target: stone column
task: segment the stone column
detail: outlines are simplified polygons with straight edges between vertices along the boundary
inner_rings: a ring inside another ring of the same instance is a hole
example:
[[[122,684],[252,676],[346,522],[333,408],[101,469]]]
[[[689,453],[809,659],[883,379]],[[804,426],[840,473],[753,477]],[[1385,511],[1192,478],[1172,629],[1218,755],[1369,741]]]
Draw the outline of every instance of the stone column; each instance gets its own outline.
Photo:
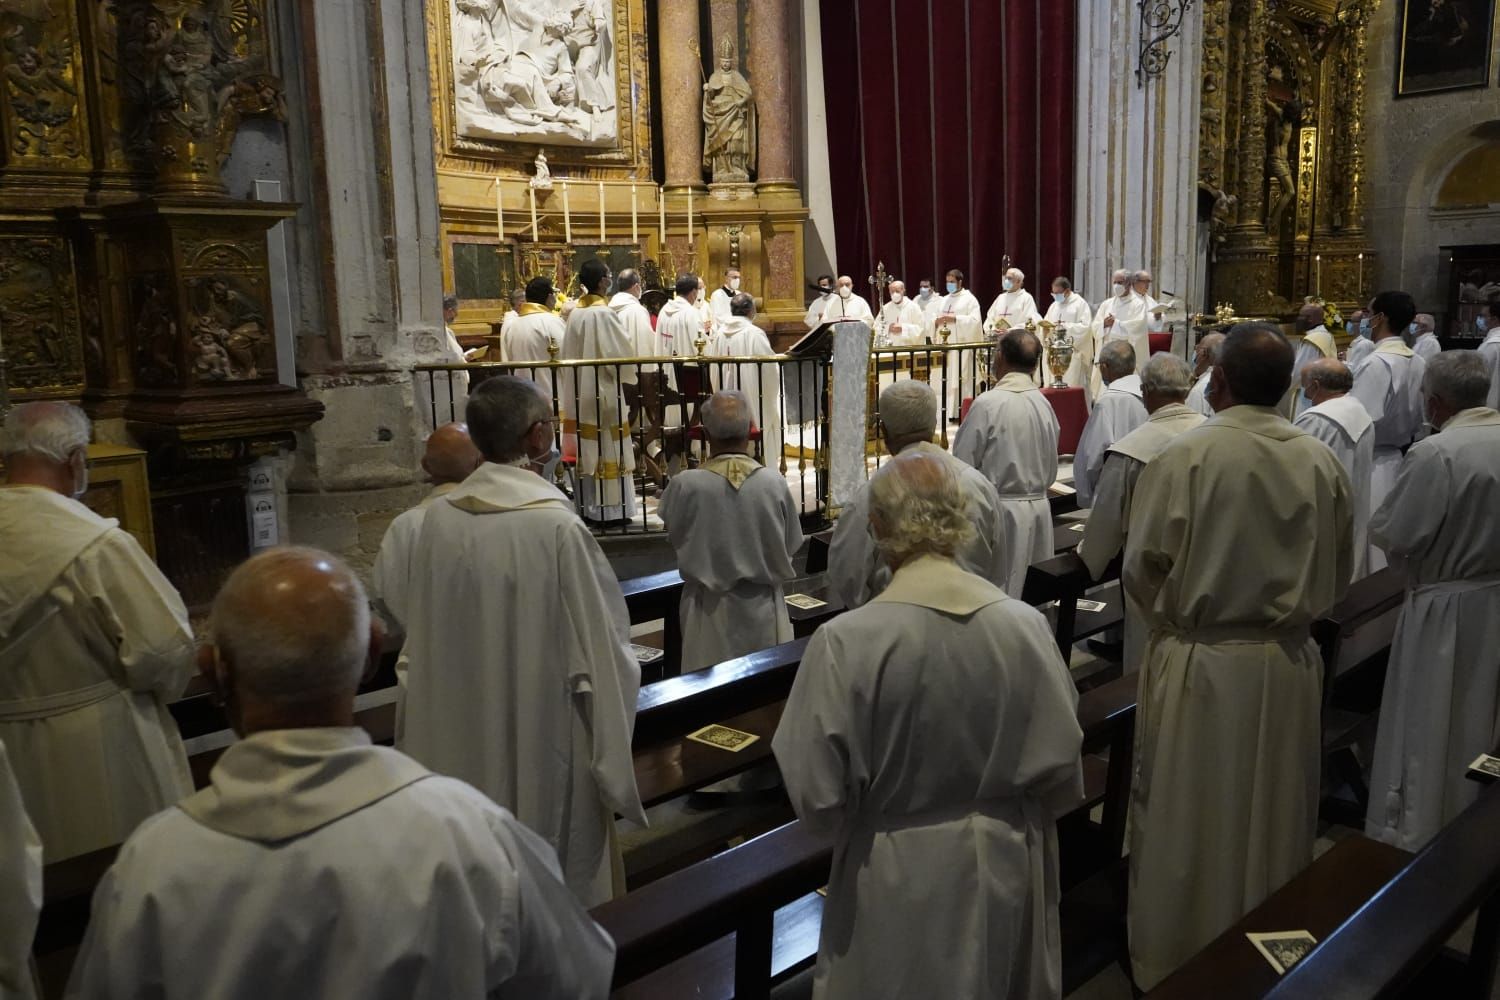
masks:
[[[662,98],[662,123],[667,187],[703,186],[702,157],[702,82],[701,65],[689,43],[699,39],[698,7],[694,0],[657,0]]]
[[[757,106],[759,133],[757,175],[760,188],[795,188],[792,102],[794,97],[789,54],[790,25],[787,0],[758,0],[748,10],[748,71]]]
[[[1242,111],[1240,155],[1241,163],[1238,223],[1236,231],[1246,237],[1264,236],[1265,232],[1264,212],[1265,172],[1267,149],[1265,134],[1266,110],[1266,50],[1268,19],[1265,0],[1252,0],[1249,6],[1245,48],[1244,74],[1245,84]]]

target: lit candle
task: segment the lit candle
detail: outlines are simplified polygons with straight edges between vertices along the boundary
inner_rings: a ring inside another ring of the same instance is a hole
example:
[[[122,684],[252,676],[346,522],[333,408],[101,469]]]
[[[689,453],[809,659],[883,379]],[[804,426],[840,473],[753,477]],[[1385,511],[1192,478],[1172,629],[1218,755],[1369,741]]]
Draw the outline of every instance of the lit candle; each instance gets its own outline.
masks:
[[[504,237],[504,221],[502,197],[502,190],[499,177],[494,181],[496,209],[497,213],[497,241],[503,243]]]
[[[1358,254],[1358,260],[1359,294],[1364,295],[1363,274],[1363,265],[1364,255],[1362,252]]]
[[[529,198],[532,238],[534,242],[539,236],[536,196],[536,189],[533,187],[529,187]]]
[[[565,241],[570,247],[572,243],[571,223],[568,182],[564,181],[561,186],[562,190],[563,207],[565,231]]]
[[[694,192],[690,185],[688,189],[687,212],[687,234],[690,252],[692,250],[694,242],[693,213]]]
[[[1321,297],[1321,254],[1315,256],[1315,294]]]
[[[600,245],[603,245],[607,243],[606,228],[605,187],[603,181],[598,182],[599,210]]]
[[[637,185],[632,182],[631,189],[631,236],[632,244],[639,244],[638,223],[638,208]]]
[[[664,186],[658,185],[658,192],[659,220],[659,233],[660,239],[659,254],[664,253],[667,245],[667,236]]]

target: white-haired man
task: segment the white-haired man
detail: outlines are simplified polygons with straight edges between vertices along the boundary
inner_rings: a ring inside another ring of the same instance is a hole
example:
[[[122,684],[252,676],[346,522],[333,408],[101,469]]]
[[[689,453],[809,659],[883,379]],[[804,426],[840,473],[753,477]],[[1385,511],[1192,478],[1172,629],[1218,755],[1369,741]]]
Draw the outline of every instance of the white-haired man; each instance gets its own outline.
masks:
[[[1065,276],[1057,276],[1051,286],[1051,302],[1044,321],[1056,325],[1068,338],[1075,350],[1063,380],[1070,386],[1088,389],[1092,369],[1097,351],[1091,336],[1092,311],[1084,298],[1074,292],[1071,280]],[[1048,351],[1044,343],[1043,378],[1049,370],[1045,362]]]
[[[413,568],[404,654],[410,662],[404,749],[433,770],[467,781],[507,808],[556,849],[569,886],[587,906],[603,902],[617,892],[613,815],[645,824],[634,777],[631,741],[640,670],[629,648],[629,618],[618,583],[599,547],[561,491],[518,464],[548,452],[552,438],[552,409],[529,380],[495,375],[472,395],[467,412],[470,435],[486,461],[460,487],[428,508]]]
[[[1104,343],[1097,365],[1101,373],[1104,390],[1097,398],[1079,440],[1073,465],[1074,484],[1080,507],[1091,507],[1095,485],[1109,449],[1118,441],[1147,421],[1148,412],[1143,403],[1141,379],[1136,373],[1137,356],[1128,341],[1117,340]]]
[[[41,843],[29,819],[10,765],[4,743],[0,741],[0,996],[13,1000],[31,1000],[35,995],[29,960],[42,901],[42,850]]]
[[[1038,321],[1042,318],[1036,307],[1034,297],[1024,288],[1025,276],[1020,269],[1012,267],[1002,275],[1002,291],[993,301],[987,312],[984,325],[985,331],[992,334],[1003,333],[1011,329],[1025,327],[1028,322]]]
[[[90,421],[79,408],[59,401],[19,404],[6,415],[2,443],[8,482],[0,491],[0,740],[7,744],[27,808],[51,862],[119,843],[144,819],[192,791],[184,746],[165,705],[181,694],[192,675],[193,637],[183,600],[130,534],[78,502],[87,488]]]
[[[1002,588],[1007,584],[1008,563],[999,549],[1002,530],[998,496],[994,485],[976,469],[955,458],[932,442],[938,427],[937,397],[928,384],[905,378],[883,389],[879,398],[880,425],[887,451],[893,456],[908,454],[931,454],[953,463],[968,503],[966,512],[974,531],[970,541],[956,550],[955,557],[964,569]],[[883,590],[891,578],[890,568],[880,555],[869,517],[870,490],[866,487],[844,506],[836,523],[828,557],[828,578],[831,591],[850,609],[866,604]]]
[[[1352,374],[1344,363],[1334,358],[1319,358],[1300,370],[1301,397],[1308,402],[1295,419],[1295,425],[1329,446],[1349,476],[1353,509],[1353,564],[1351,582],[1367,576],[1369,539],[1370,499],[1375,439],[1373,422],[1362,404],[1349,394],[1353,384]]]
[[[873,331],[876,325],[875,317],[866,299],[853,291],[853,279],[847,275],[842,275],[837,278],[835,285],[835,294],[825,307],[822,319],[824,324],[845,321],[858,321],[863,323]]]
[[[1408,450],[1395,485],[1371,521],[1371,536],[1406,577],[1407,593],[1391,649],[1371,778],[1367,833],[1408,850],[1417,850],[1475,799],[1478,789],[1463,778],[1467,763],[1493,748],[1500,721],[1500,521],[1500,413],[1485,405],[1489,384],[1487,365],[1474,351],[1441,352],[1426,369],[1423,388],[1427,418],[1438,432]]]
[[[1212,379],[1216,418],[1180,435],[1144,468],[1133,497],[1121,578],[1129,608],[1139,608],[1148,634],[1141,670],[1138,758],[1131,805],[1129,940],[1135,983],[1147,991],[1311,862],[1319,799],[1322,666],[1309,629],[1348,589],[1352,563],[1352,507],[1347,476],[1332,453],[1276,412],[1290,380],[1293,349],[1275,325],[1248,322],[1231,329]]]
[[[1178,436],[1204,423],[1206,418],[1184,405],[1192,378],[1185,362],[1175,356],[1163,353],[1148,359],[1140,374],[1141,400],[1149,419],[1110,445],[1096,483],[1084,537],[1076,552],[1097,580],[1124,547],[1134,494],[1142,471]],[[1124,672],[1131,673],[1138,671],[1144,651],[1145,633],[1139,609],[1127,608],[1124,623]]]
[[[1154,278],[1149,270],[1142,269],[1134,272],[1131,278],[1132,291],[1144,301],[1149,333],[1161,334],[1166,330],[1165,315],[1168,306],[1155,298],[1152,292]]]
[[[783,456],[783,426],[781,396],[781,366],[775,362],[768,361],[759,363],[717,364],[712,368],[716,388],[741,390],[749,399],[752,420],[761,431],[762,457],[766,467],[779,471]],[[709,354],[721,357],[772,358],[775,354],[766,331],[755,324],[756,312],[753,296],[737,291],[730,304],[731,314],[720,324]]]
[[[525,288],[525,302],[518,306],[517,317],[502,333],[502,357],[509,363],[544,363],[553,360],[552,350],[561,351],[565,332],[564,324],[554,311],[556,294],[550,278],[541,275],[528,282]],[[523,375],[535,379],[549,399],[555,397],[552,371],[547,368],[524,369]],[[463,417],[460,410],[455,417]]]
[[[614,946],[563,885],[552,849],[511,815],[462,782],[438,776],[396,750],[375,746],[354,721],[355,691],[379,641],[358,578],[337,558],[312,549],[284,548],[257,555],[234,572],[214,602],[212,642],[198,657],[203,673],[222,698],[240,741],[228,748],[213,770],[210,786],[148,821],[127,842],[96,892],[87,937],[73,971],[70,997],[190,996],[237,1000],[304,995],[371,998],[528,997],[606,997],[612,971]]]
[[[1126,269],[1118,269],[1112,274],[1112,295],[1100,303],[1093,315],[1094,342],[1098,353],[1102,354],[1103,346],[1112,340],[1127,340],[1139,358],[1149,357],[1149,319],[1146,300],[1134,291],[1133,284],[1136,274]],[[1096,400],[1103,390],[1101,373],[1096,367],[1090,377],[1090,396]]]
[[[1054,538],[1048,491],[1057,478],[1059,425],[1054,409],[1032,380],[1041,354],[1038,337],[1024,330],[1012,330],[1001,338],[992,369],[997,383],[976,400],[953,441],[953,455],[980,471],[995,486],[1000,503],[1001,527],[998,550],[1006,561],[1004,592],[1020,597],[1030,563],[1053,556]]]
[[[662,495],[658,512],[675,550],[684,588],[681,600],[682,669],[695,670],[792,639],[783,586],[795,576],[792,559],[804,542],[796,503],[783,477],[758,463],[749,452],[753,425],[750,402],[742,392],[730,390],[717,392],[702,406],[702,425],[709,440],[710,458],[703,466],[675,475]]]
[[[1207,418],[1211,418],[1215,412],[1209,397],[1209,388],[1214,368],[1219,364],[1226,334],[1218,332],[1212,332],[1199,339],[1195,347],[1194,356],[1195,366],[1193,372],[1195,381],[1186,401],[1186,405]]]
[[[1476,318],[1476,325],[1480,331],[1487,334],[1478,348],[1478,352],[1485,361],[1490,372],[1491,384],[1486,404],[1490,408],[1500,411],[1500,299],[1491,299]]]
[[[906,287],[903,281],[893,280],[889,286],[890,300],[883,305],[877,321],[876,342],[878,346],[898,347],[920,345],[923,338],[923,312],[917,303],[906,295]]]
[[[1412,328],[1414,338],[1411,346],[1414,353],[1428,363],[1443,350],[1435,331],[1436,323],[1434,316],[1426,313],[1418,313],[1414,318]]]
[[[876,997],[982,997],[1018,1000],[1062,995],[1055,818],[1077,803],[1082,785],[1076,690],[1043,615],[962,568],[954,559],[972,531],[959,470],[939,454],[898,455],[869,483],[871,528],[894,577],[875,600],[828,623],[812,637],[772,744],[793,805],[804,825],[837,837],[813,990],[828,1000]],[[955,941],[968,941],[983,954],[955,960]]]

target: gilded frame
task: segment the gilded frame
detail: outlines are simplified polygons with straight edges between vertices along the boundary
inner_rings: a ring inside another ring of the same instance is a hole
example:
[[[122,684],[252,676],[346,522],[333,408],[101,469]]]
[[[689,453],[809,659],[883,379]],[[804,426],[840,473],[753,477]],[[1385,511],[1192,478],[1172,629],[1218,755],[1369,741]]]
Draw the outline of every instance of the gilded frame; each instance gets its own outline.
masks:
[[[1470,35],[1465,52],[1456,51],[1457,42],[1448,41],[1449,36],[1437,33],[1458,29],[1458,25],[1446,26],[1439,23],[1414,35],[1412,20],[1430,7],[1427,0],[1402,0],[1397,35],[1395,98],[1400,98],[1459,90],[1489,87],[1494,53],[1494,32],[1496,0],[1450,0],[1444,6],[1461,19],[1465,10],[1472,16],[1476,11],[1483,16],[1484,28],[1479,30],[1477,21],[1468,22]],[[1460,62],[1460,69],[1412,73],[1413,64],[1450,64]]]

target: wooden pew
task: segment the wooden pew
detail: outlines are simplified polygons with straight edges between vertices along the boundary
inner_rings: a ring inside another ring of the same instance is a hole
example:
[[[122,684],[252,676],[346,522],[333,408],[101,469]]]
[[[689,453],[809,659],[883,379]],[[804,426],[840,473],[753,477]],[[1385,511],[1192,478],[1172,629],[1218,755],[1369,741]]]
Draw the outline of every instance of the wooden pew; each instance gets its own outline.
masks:
[[[1065,661],[1069,661],[1072,645],[1078,640],[1123,622],[1123,598],[1119,581],[1121,558],[1117,557],[1107,568],[1099,580],[1094,580],[1083,560],[1073,552],[1066,552],[1030,566],[1023,590],[1023,600],[1035,607],[1057,602],[1051,614],[1059,648]],[[1079,611],[1078,603],[1089,589],[1101,584],[1110,584],[1091,596],[1107,605],[1102,612]]]
[[[680,605],[683,581],[678,571],[673,570],[649,576],[620,581],[632,625],[663,619],[664,656],[659,666],[663,677],[675,677],[681,673],[681,638]]]

